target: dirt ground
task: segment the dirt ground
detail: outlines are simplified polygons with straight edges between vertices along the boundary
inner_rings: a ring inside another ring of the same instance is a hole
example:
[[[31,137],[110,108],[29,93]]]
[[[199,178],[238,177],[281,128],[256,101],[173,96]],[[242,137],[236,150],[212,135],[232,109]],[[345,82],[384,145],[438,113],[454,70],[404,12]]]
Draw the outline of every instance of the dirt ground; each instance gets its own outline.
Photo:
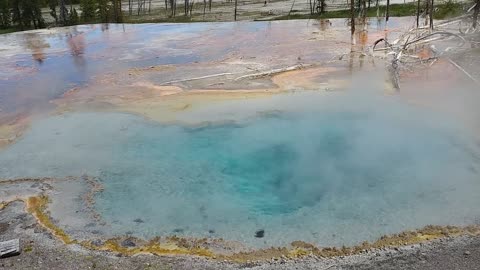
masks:
[[[237,2],[237,20],[268,20],[280,16],[298,14],[310,14],[310,1],[277,0],[241,0]],[[210,10],[208,0],[190,0],[191,5],[193,2],[191,21],[234,21],[235,0],[212,0],[212,5]],[[133,0],[130,8],[128,0],[122,1],[122,9],[130,22],[164,20],[171,16],[171,11],[165,9],[165,1],[161,0],[147,0],[145,6],[139,6],[138,1]],[[326,10],[336,10],[348,8],[347,2],[340,0],[326,0]],[[184,5],[184,1],[177,1],[177,9],[176,16],[179,17],[179,22],[181,22],[185,12]],[[50,23],[54,21],[48,8],[43,8],[42,11],[44,19]],[[412,2],[411,0],[407,1],[401,0],[391,0],[391,4]],[[81,14],[81,8],[77,5],[72,6]],[[378,5],[385,5],[386,0],[380,0]],[[371,7],[375,8],[376,2],[371,1]]]
[[[198,257],[138,255],[128,257],[112,252],[102,252],[87,250],[75,244],[65,245],[40,226],[32,216],[26,213],[22,202],[14,202],[3,208],[0,204],[0,241],[16,238],[21,239],[22,253],[18,256],[0,259],[0,269],[480,269],[480,237],[466,236],[442,239],[423,244],[390,249],[372,250],[359,255],[330,258],[322,258],[314,256],[308,256],[298,259],[279,258],[271,261],[236,263]],[[126,90],[127,98],[108,100],[113,104],[125,111],[136,113],[141,109],[144,114],[146,107],[140,94],[147,96],[152,95],[165,103],[165,107],[171,108],[169,99],[164,98],[179,90],[173,86],[180,85],[185,89],[217,90],[215,97],[222,100],[219,89],[229,88],[224,86],[213,85],[209,78],[171,83],[162,82],[162,85],[148,84],[137,85],[133,82],[143,81],[152,82],[157,75],[145,70],[130,69],[117,74],[120,83],[127,83],[143,91],[137,91],[134,95]],[[317,78],[326,69],[317,67],[308,67],[275,76],[271,81],[263,79],[259,81],[260,89],[270,89],[272,84],[283,90],[299,87],[289,82],[302,83],[298,78]],[[408,80],[399,95],[424,106],[439,105],[446,100],[452,105],[451,96],[441,92],[447,88],[438,90],[435,96],[431,93],[419,94],[416,87],[408,87]],[[71,90],[58,104],[72,106],[81,102],[96,105],[101,104],[102,98],[107,97],[111,89],[106,88],[103,96],[94,91],[90,97],[87,86],[81,94]],[[446,85],[456,73],[461,74],[454,68],[450,66],[448,79],[443,75],[446,71],[432,69],[425,81],[427,90],[434,83]],[[450,107],[453,113],[461,116],[468,106],[476,107],[476,102],[469,103],[462,99],[458,99],[453,103],[459,105]],[[191,65],[193,77],[205,75],[206,65]],[[192,94],[180,95],[187,104],[198,104],[198,97]],[[458,61],[473,67],[478,67],[474,58],[467,55]],[[228,71],[245,57],[239,57],[222,64],[229,66]],[[146,111],[153,120],[157,114],[165,117],[165,111]],[[162,73],[168,79],[169,72],[177,75],[179,70],[162,69]],[[228,77],[224,80],[232,82],[231,88],[239,88],[237,80]],[[250,89],[244,89],[242,95],[260,95],[256,91],[248,92]],[[465,98],[471,96],[468,88],[459,90]],[[293,65],[298,60],[305,61],[305,57],[299,58],[288,59]],[[105,79],[105,84],[110,84],[112,79],[107,76],[98,79]],[[236,68],[240,71],[245,70],[244,63]],[[358,56],[359,66],[363,63],[363,57]],[[147,70],[158,71],[156,66],[152,66]],[[174,94],[171,103],[177,105]],[[308,89],[309,84],[304,83],[303,88]],[[257,84],[249,85],[253,90]],[[479,74],[477,69],[473,69],[475,74]],[[89,102],[95,98],[97,103]],[[334,80],[329,86],[336,85]],[[198,92],[205,97],[205,92]],[[356,58],[350,58],[352,63]]]
[[[293,260],[284,258],[276,259],[271,261],[238,263],[214,260],[197,257],[167,256],[139,255],[131,257],[126,257],[113,253],[88,251],[75,245],[64,245],[43,229],[30,214],[25,213],[23,203],[15,202],[0,211],[0,241],[16,238],[20,238],[22,251],[20,255],[7,258],[0,259],[0,269],[11,270],[38,269],[155,269],[163,270],[172,269],[256,269],[260,270],[273,269],[430,269],[440,270],[445,269],[469,270],[480,269],[480,237],[464,237],[441,239],[431,243],[392,249],[374,250],[364,254],[334,258],[322,258],[311,256]]]

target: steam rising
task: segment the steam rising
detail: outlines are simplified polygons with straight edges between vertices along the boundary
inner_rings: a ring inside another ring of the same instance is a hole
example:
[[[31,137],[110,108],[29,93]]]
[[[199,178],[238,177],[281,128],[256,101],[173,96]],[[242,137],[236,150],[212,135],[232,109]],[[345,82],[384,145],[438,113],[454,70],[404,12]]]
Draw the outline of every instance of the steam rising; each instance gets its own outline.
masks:
[[[406,104],[395,96],[379,94],[382,86],[370,82],[383,81],[377,78],[355,77],[350,90],[344,92],[322,93],[317,92],[281,95],[262,101],[251,101],[257,108],[253,115],[248,105],[231,104],[224,120],[230,120],[228,112],[235,112],[236,122],[228,124],[211,124],[200,127],[155,124],[133,115],[114,113],[74,113],[63,116],[55,116],[36,123],[20,141],[0,153],[0,176],[6,178],[33,176],[91,175],[99,177],[105,186],[105,191],[98,195],[96,207],[108,223],[104,232],[117,234],[132,231],[139,236],[169,235],[173,233],[194,236],[212,236],[241,241],[254,246],[284,245],[298,239],[325,245],[352,244],[374,239],[380,235],[432,224],[464,224],[473,222],[480,216],[479,147],[468,131],[440,114]],[[253,235],[259,229],[265,229],[265,237],[260,240]],[[141,225],[134,222],[137,217],[145,220]]]

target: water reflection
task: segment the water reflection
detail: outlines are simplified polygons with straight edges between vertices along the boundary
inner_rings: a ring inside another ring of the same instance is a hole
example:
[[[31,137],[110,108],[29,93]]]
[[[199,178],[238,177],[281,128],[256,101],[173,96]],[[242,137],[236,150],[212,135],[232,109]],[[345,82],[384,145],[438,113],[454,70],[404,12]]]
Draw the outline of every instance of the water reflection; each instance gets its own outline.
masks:
[[[67,43],[74,61],[75,66],[79,68],[83,68],[85,65],[85,60],[84,56],[86,44],[85,42],[85,38],[83,33],[68,33],[67,36]]]
[[[108,30],[109,28],[109,24],[107,23],[103,23],[101,26],[101,31],[103,32]]]
[[[176,65],[179,70],[173,75],[168,75],[180,80],[190,73],[197,63],[227,63],[229,59],[234,59],[235,65],[247,65],[250,70],[260,70],[285,67],[300,62],[304,64],[315,64],[332,60],[332,54],[339,55],[348,51],[350,36],[348,29],[348,20],[340,19],[314,21],[260,22],[178,24],[160,24],[124,25],[114,24],[102,24],[61,28],[0,36],[2,47],[0,51],[0,85],[1,93],[0,106],[3,111],[19,113],[32,110],[32,108],[51,106],[50,101],[59,97],[71,89],[84,85],[108,72],[121,74],[130,68],[141,68],[162,65]],[[385,35],[380,22],[376,26],[374,22],[364,30],[357,33],[357,52],[363,52],[371,41],[372,36]],[[364,65],[361,54],[350,55],[351,69]],[[166,81],[164,72],[148,78],[153,81],[158,80]],[[230,72],[226,67],[218,64],[218,70],[212,70],[212,73]]]
[[[325,31],[329,29],[332,24],[330,20],[326,19],[327,20],[321,19],[320,19],[318,24],[319,28],[321,31]]]
[[[29,33],[24,35],[24,47],[31,51],[32,56],[33,60],[39,64],[41,64],[45,61],[46,57],[45,53],[45,49],[50,47],[50,45],[45,41],[44,37],[34,33]]]

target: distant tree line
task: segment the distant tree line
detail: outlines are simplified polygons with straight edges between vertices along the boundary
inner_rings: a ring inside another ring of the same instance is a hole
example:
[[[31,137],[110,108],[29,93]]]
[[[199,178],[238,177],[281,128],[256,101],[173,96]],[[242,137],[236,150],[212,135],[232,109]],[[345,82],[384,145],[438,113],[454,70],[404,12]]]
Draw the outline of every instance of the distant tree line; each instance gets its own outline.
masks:
[[[27,28],[41,28],[45,27],[45,23],[41,13],[42,0],[0,0],[0,27],[5,28],[15,25],[22,29]]]
[[[49,8],[49,13],[54,20],[56,25],[74,25],[80,23],[103,22],[122,22],[123,18],[121,10],[121,0],[0,0],[0,28],[6,28],[15,27],[21,30],[35,28],[44,28],[46,24],[42,14],[42,8]],[[78,12],[74,5],[80,8]]]
[[[122,0],[0,0],[0,29],[15,27],[21,30],[46,27],[46,23],[42,15],[42,8],[44,8],[44,12],[49,14],[54,20],[55,25],[63,26],[84,23],[95,23],[93,22],[114,23],[123,22],[122,7]],[[357,17],[365,18],[372,5],[374,4],[378,18],[379,15],[379,0],[377,0],[372,4],[372,0],[346,0],[349,5],[352,29],[352,34],[354,31],[354,18]],[[419,18],[422,14],[426,21],[425,23],[433,27],[434,0],[416,0],[416,6],[417,27],[419,26]],[[124,0],[127,9],[125,13],[129,16],[150,13],[152,6],[152,0]],[[304,0],[308,2],[311,15],[323,15],[327,10],[326,0]],[[164,0],[166,13],[168,17],[175,18],[177,14],[177,0]],[[185,17],[192,16],[192,12],[195,0],[183,0],[183,12]],[[477,21],[480,11],[480,0],[469,0],[476,3],[473,12],[473,27],[477,27]],[[208,10],[211,11],[213,0],[197,0],[199,5],[203,2],[203,13],[204,19],[207,8],[207,1],[208,1]],[[390,0],[386,0],[385,19],[388,21],[390,14]],[[230,2],[235,1],[234,19],[237,19],[237,0],[225,0]]]

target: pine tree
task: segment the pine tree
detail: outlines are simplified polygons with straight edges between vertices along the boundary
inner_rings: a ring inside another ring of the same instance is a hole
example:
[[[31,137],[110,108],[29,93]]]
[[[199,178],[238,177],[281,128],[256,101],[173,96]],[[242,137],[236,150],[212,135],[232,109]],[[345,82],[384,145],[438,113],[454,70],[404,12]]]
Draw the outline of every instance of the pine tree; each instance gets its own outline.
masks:
[[[69,23],[72,25],[78,24],[79,22],[79,17],[77,12],[75,8],[71,8],[69,18]]]
[[[477,24],[478,16],[480,12],[480,0],[476,0],[476,5],[474,9],[473,20],[473,24],[472,26],[475,30],[477,26]]]
[[[16,24],[21,30],[32,27],[37,28],[41,28],[45,27],[45,23],[42,16],[41,9],[41,4],[43,4],[43,0],[11,0],[11,15],[12,13],[11,21]]]
[[[11,4],[12,10],[12,22],[18,25],[20,29],[20,30],[24,30],[23,20],[22,19],[21,4],[21,0],[12,0]]]
[[[96,1],[94,0],[81,0],[80,3],[80,8],[82,12],[81,16],[83,21],[86,22],[90,22],[94,20],[95,20],[96,14],[96,8],[97,10]]]
[[[56,8],[58,1],[56,0],[48,0],[48,6],[50,9],[50,14],[55,20],[56,25],[58,22],[58,18],[56,10]]]
[[[11,26],[11,16],[10,1],[8,0],[0,0],[0,28],[7,28]]]
[[[108,0],[97,0],[98,4],[97,6],[98,8],[98,16],[103,23],[109,23],[110,7],[108,3]]]
[[[122,9],[122,4],[121,0],[112,0],[113,13],[114,21],[114,22],[119,23],[123,22]]]
[[[41,5],[42,7],[43,1],[41,0],[29,0],[32,2],[32,19],[35,26],[35,28],[44,28],[45,26],[45,22],[42,16]],[[30,1],[28,0],[25,1]]]
[[[67,25],[69,20],[69,18],[68,9],[67,11],[65,0],[59,0],[59,6],[60,12],[59,10],[60,15],[59,18],[60,22],[64,25]]]
[[[23,25],[29,27],[29,29],[32,25],[32,21],[34,24],[34,28],[36,28],[36,25],[33,14],[33,7],[34,3],[28,0],[20,0],[20,4],[21,12],[20,20],[21,20]]]

